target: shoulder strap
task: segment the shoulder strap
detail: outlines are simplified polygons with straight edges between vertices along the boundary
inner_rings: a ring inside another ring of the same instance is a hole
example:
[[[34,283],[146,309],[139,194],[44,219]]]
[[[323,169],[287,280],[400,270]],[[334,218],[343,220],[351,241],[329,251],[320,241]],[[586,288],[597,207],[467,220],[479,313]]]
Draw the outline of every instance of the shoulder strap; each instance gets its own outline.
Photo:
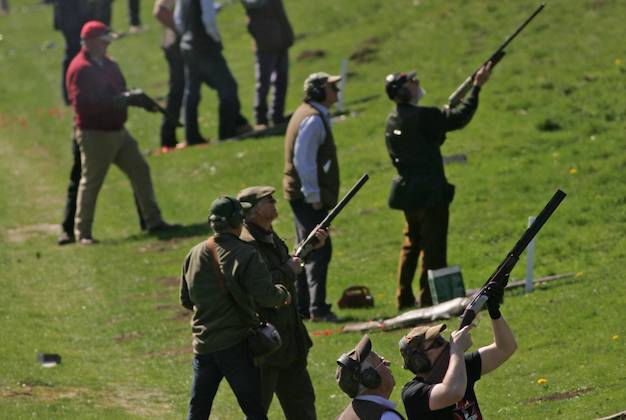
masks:
[[[214,269],[214,272],[219,282],[221,287],[226,290],[229,295],[244,316],[244,318],[248,318],[249,311],[247,310],[246,306],[235,297],[230,290],[226,285],[225,278],[222,268],[219,262],[219,258],[217,254],[215,238],[212,236],[206,241],[206,246],[209,251],[211,255],[212,265]],[[254,312],[259,323],[263,323],[263,321],[255,310]]]

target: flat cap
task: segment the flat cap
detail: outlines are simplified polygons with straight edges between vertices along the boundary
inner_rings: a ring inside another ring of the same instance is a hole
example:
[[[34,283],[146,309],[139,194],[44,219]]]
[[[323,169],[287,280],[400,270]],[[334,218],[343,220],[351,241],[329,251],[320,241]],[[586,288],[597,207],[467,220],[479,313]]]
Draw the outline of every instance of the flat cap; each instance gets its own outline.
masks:
[[[256,205],[262,198],[272,195],[276,191],[274,187],[268,186],[252,186],[242,190],[237,194],[237,198],[240,202],[244,203],[248,203],[252,206]]]

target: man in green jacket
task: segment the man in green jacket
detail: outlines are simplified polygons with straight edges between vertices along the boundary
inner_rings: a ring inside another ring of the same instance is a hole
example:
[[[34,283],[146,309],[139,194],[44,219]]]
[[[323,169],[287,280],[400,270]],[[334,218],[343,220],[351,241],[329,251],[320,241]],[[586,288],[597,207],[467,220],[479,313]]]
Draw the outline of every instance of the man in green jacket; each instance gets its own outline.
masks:
[[[281,335],[282,344],[279,350],[265,358],[261,366],[262,400],[264,407],[268,410],[275,392],[287,420],[316,420],[315,394],[307,368],[307,355],[312,343],[298,311],[295,297],[290,304],[279,308],[257,308],[261,317],[275,326]],[[253,186],[240,191],[237,196],[241,203],[250,205],[240,238],[256,247],[271,273],[274,285],[283,285],[294,297],[296,277],[302,270],[302,262],[299,258],[290,256],[286,245],[273,229],[272,223],[278,216],[276,201],[273,196],[275,188],[268,186]],[[316,234],[319,248],[324,245],[328,235],[325,230],[319,229]]]
[[[426,271],[447,267],[447,237],[449,214],[449,206],[454,194],[454,186],[448,183],[444,171],[440,147],[445,140],[447,132],[462,128],[470,122],[478,106],[479,93],[483,84],[489,79],[491,66],[489,62],[479,70],[474,78],[473,87],[467,98],[457,107],[440,109],[435,107],[417,106],[425,92],[413,72],[388,74],[384,83],[388,97],[395,103],[395,107],[386,119],[385,138],[388,153],[399,175],[395,180],[388,202],[392,208],[403,210],[406,221],[398,268],[397,309],[414,308],[416,304],[429,307],[432,303]],[[423,253],[420,280],[420,294],[417,301],[411,288],[420,253]]]
[[[279,307],[291,304],[291,296],[285,286],[272,284],[272,277],[259,254],[254,247],[239,239],[243,224],[243,209],[248,206],[231,197],[219,197],[212,203],[209,213],[209,222],[216,235],[193,247],[186,257],[183,265],[180,286],[180,301],[184,307],[193,311],[192,325],[194,357],[193,364],[194,373],[188,415],[188,419],[207,419],[211,411],[212,403],[221,381],[225,377],[236,396],[242,410],[249,419],[267,419],[265,408],[261,402],[261,381],[259,368],[254,365],[247,342],[248,332],[260,324],[255,307]]]

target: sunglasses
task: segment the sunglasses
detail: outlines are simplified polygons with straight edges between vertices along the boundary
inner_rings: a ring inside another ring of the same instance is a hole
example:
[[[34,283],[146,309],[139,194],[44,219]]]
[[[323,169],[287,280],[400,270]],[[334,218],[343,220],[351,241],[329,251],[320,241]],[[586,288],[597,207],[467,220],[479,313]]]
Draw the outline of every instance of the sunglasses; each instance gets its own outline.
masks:
[[[428,347],[423,348],[423,352],[426,352],[432,349],[434,349],[439,348],[444,346],[446,342],[441,336],[437,336]]]

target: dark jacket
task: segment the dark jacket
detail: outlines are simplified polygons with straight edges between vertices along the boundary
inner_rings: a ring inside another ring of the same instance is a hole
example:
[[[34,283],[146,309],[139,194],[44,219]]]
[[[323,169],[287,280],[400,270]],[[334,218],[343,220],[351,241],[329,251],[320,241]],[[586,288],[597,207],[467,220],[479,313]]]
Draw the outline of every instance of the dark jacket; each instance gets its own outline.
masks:
[[[250,2],[243,1],[244,7],[248,16],[248,23],[247,27],[249,32],[255,40],[256,48],[257,52],[280,52],[290,47],[294,41],[294,34],[286,14],[282,0],[266,0]]]
[[[61,31],[68,31],[74,29],[79,31],[86,22],[90,20],[98,20],[110,26],[111,16],[111,4],[112,0],[55,0],[53,4],[54,29]]]
[[[287,291],[284,286],[272,284],[272,279],[261,257],[254,247],[242,241],[234,235],[226,233],[214,235],[219,265],[223,273],[223,279],[216,274],[211,253],[205,241],[193,247],[185,259],[182,269],[180,285],[180,302],[186,308],[194,311],[192,322],[193,343],[194,353],[203,354],[220,350],[230,347],[245,339],[250,328],[259,325],[254,306],[265,307],[279,306],[287,299]]]
[[[447,182],[444,171],[443,161],[440,147],[445,141],[447,132],[462,128],[470,122],[478,106],[479,87],[474,87],[467,98],[458,107],[448,110],[444,110],[434,107],[415,106],[407,103],[398,104],[386,119],[385,136],[386,146],[390,157],[400,176],[408,180],[413,198],[412,203],[412,208],[431,207],[449,203],[452,199],[453,193],[453,186]]]
[[[222,49],[222,43],[214,40],[206,31],[202,18],[202,10],[200,0],[178,0],[182,13],[182,27],[178,29],[181,31],[181,39],[180,46],[181,50],[192,50],[196,52],[204,52],[209,53],[220,52]]]
[[[274,232],[268,232],[247,221],[240,237],[244,241],[253,245],[261,255],[272,276],[273,285],[282,285],[289,291],[292,297],[292,304],[278,308],[268,308],[258,307],[257,310],[261,318],[273,324],[278,330],[282,339],[282,345],[276,352],[266,357],[264,363],[265,365],[278,367],[287,366],[298,360],[305,360],[312,343],[305,326],[298,313],[295,287],[296,275],[288,264],[290,258],[287,246]]]

